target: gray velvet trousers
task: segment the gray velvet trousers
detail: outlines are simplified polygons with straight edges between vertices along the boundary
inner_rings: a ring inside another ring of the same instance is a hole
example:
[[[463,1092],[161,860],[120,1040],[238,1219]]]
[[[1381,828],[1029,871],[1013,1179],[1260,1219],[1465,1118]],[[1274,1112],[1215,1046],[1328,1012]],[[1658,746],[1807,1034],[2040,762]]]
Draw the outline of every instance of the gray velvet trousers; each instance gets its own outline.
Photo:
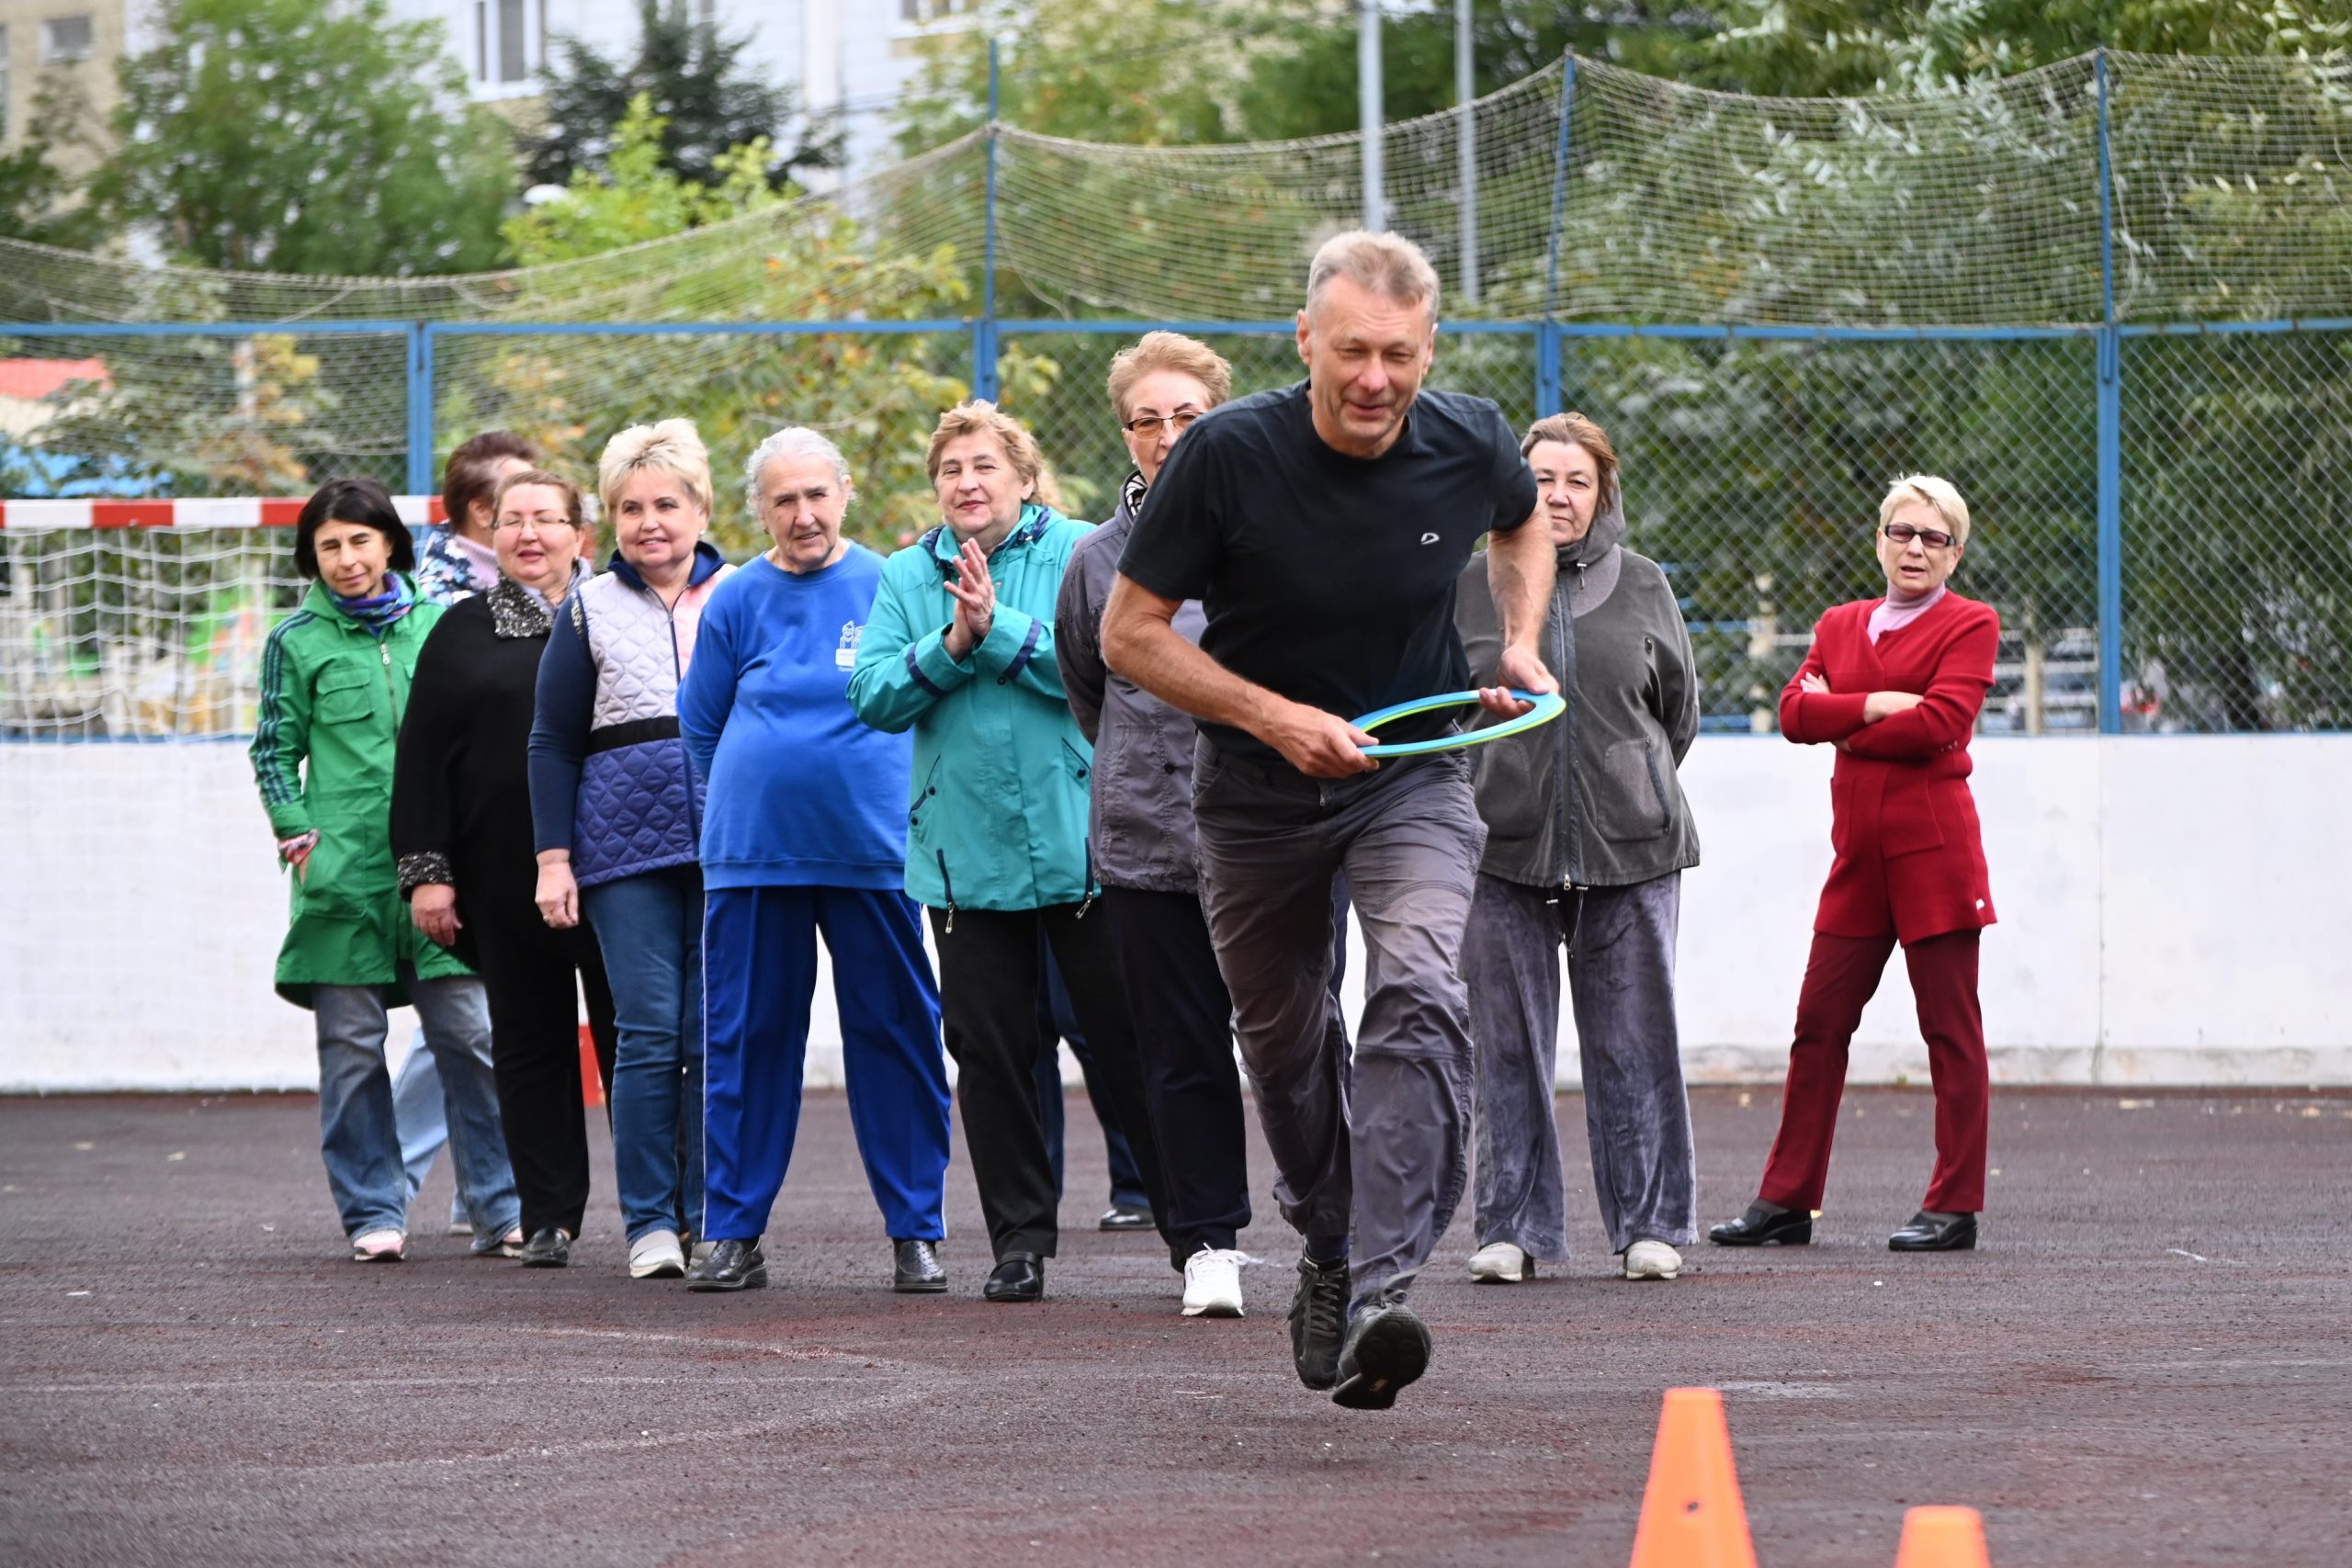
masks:
[[[1349,1258],[1352,1307],[1412,1277],[1434,1251],[1467,1186],[1472,1051],[1460,957],[1486,829],[1476,812],[1466,767],[1453,755],[1415,760],[1342,781],[1314,781],[1289,769],[1225,758],[1204,740],[1196,760],[1195,791],[1202,905],[1233,1006],[1236,1035],[1277,1173],[1276,1201],[1316,1258]],[[1351,1067],[1328,982],[1333,953],[1332,876],[1345,873],[1367,946],[1365,1004]]]
[[[1464,960],[1476,1055],[1475,1213],[1478,1246],[1510,1241],[1537,1258],[1557,1261],[1567,1258],[1563,1164],[1555,1118],[1555,1088],[1564,942],[1582,1068],[1587,1127],[1601,1219],[1617,1253],[1645,1238],[1684,1247],[1696,1241],[1694,1151],[1673,999],[1679,873],[1632,886],[1569,891],[1529,887],[1480,874],[1477,879]]]

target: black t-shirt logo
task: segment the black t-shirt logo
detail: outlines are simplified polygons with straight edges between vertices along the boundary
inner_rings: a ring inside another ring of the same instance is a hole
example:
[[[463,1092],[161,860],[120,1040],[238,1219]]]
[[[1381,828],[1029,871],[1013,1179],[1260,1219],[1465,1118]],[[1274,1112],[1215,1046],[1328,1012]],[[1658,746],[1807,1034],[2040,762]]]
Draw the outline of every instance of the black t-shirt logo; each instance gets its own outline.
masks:
[[[1440,534],[1433,532],[1429,532],[1422,535],[1419,542],[1423,547],[1440,542]]]

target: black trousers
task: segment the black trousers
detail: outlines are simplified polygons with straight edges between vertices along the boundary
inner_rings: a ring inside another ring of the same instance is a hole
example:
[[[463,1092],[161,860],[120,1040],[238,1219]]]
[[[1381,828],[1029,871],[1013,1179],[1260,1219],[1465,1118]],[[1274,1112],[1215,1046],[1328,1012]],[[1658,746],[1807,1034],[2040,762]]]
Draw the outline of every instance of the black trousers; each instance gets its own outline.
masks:
[[[1243,1096],[1231,1032],[1232,1006],[1196,895],[1105,886],[1099,901],[1132,1010],[1147,1107],[1166,1187],[1165,1231],[1177,1266],[1203,1247],[1231,1249],[1250,1218]]]
[[[928,911],[939,956],[944,1044],[958,1068],[957,1089],[967,1150],[996,1258],[1019,1251],[1050,1257],[1057,1250],[1057,1192],[1040,1112],[1035,1071],[1043,1045],[1036,1022],[1041,943],[1050,943],[1080,1026],[1095,1053],[1108,1107],[1131,1145],[1156,1216],[1167,1214],[1159,1153],[1146,1107],[1135,1036],[1101,910],[1081,917],[1081,904],[1020,911],[956,910],[952,931],[942,910]]]
[[[586,925],[560,931],[548,929],[533,905],[503,900],[479,911],[460,910],[470,929],[491,1013],[493,1077],[526,1236],[551,1225],[580,1235],[591,1178],[579,1047],[578,997],[583,991],[607,1102],[616,1038],[612,998],[601,958]]]

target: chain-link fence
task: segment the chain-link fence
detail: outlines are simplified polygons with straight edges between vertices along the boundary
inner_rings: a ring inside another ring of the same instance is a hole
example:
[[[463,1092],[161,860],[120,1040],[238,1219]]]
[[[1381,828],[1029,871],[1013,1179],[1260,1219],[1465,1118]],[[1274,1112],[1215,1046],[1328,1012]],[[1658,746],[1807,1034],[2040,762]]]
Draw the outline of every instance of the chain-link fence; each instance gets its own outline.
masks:
[[[2341,729],[2352,709],[2352,543],[2333,523],[2352,511],[2352,325],[2267,329],[1744,330],[1490,322],[1444,332],[1430,383],[1494,399],[1515,427],[1559,408],[1578,409],[1609,428],[1623,455],[1631,546],[1665,566],[1693,630],[1710,727],[1763,730],[1823,609],[1880,590],[1870,531],[1887,480],[1907,471],[1944,473],[1969,496],[1976,523],[1958,585],[2000,610],[2005,638],[1984,728],[2004,731]],[[937,520],[922,458],[939,408],[989,388],[1035,432],[1073,514],[1104,515],[1128,467],[1105,389],[1109,360],[1149,322],[842,321],[693,331],[666,326],[432,326],[422,355],[397,332],[202,333],[184,342],[215,403],[175,425],[143,417],[135,383],[101,379],[62,404],[92,470],[135,489],[145,463],[205,461],[214,494],[298,493],[329,475],[363,471],[399,486],[479,428],[515,428],[586,481],[604,440],[628,423],[693,418],[714,453],[719,543],[739,558],[763,544],[740,496],[744,457],[775,427],[812,424],[843,446],[859,491],[851,531],[886,551]],[[17,734],[204,733],[237,727],[256,623],[293,602],[282,530],[27,531],[0,528],[0,726]],[[1232,362],[1237,393],[1284,384],[1303,374],[1286,325],[1182,322]],[[103,338],[43,348],[101,356]]]

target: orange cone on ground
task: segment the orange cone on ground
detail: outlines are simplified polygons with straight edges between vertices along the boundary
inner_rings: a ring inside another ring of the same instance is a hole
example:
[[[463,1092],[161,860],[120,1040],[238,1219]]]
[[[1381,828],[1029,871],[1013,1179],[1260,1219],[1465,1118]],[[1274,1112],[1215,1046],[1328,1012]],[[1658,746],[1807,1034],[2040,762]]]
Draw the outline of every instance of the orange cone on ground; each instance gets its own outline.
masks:
[[[1720,1392],[1702,1387],[1667,1390],[1630,1568],[1755,1568],[1756,1559],[1736,1478]]]
[[[1906,1512],[1895,1568],[1990,1568],[1980,1514],[1974,1509],[1959,1506],[1918,1506]]]

